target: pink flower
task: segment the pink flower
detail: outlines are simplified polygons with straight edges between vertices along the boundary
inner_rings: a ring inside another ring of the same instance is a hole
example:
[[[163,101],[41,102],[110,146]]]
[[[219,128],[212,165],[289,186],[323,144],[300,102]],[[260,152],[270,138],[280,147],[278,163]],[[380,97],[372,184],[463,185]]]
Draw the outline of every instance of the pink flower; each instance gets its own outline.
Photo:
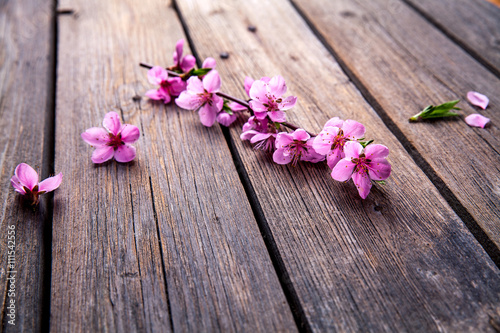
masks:
[[[254,149],[258,149],[270,152],[274,151],[276,143],[277,133],[275,132],[269,132],[267,133],[257,133],[250,138],[250,142],[256,145],[254,145]]]
[[[274,126],[274,131],[270,129],[268,118],[258,119],[254,116],[251,116],[243,126],[242,130],[242,134],[240,136],[240,140],[251,140],[254,135],[261,133],[265,134],[269,132],[275,132],[276,131]]]
[[[229,113],[224,111],[224,110],[218,113],[217,118],[216,117],[217,122],[224,126],[228,127],[236,120],[240,112],[248,109],[246,107],[235,102],[232,102],[227,105],[232,110],[232,114]]]
[[[470,90],[467,94],[467,97],[470,103],[480,107],[485,110],[488,105],[489,101],[488,97],[484,95],[477,92],[471,91]]]
[[[205,59],[202,65],[202,68],[209,68],[214,69],[216,66],[216,60],[214,58],[210,57],[209,57]]]
[[[130,162],[136,157],[136,148],[130,145],[139,139],[140,134],[139,130],[136,126],[127,124],[121,125],[120,118],[116,112],[110,112],[105,115],[103,122],[104,129],[95,127],[87,129],[81,136],[84,141],[96,148],[92,155],[92,162],[98,164],[102,163],[109,160],[114,157],[117,162]]]
[[[246,76],[244,82],[244,87],[246,92],[248,96],[250,96],[249,92],[251,87],[255,80],[250,77]],[[263,79],[262,77],[261,80]]]
[[[355,141],[364,137],[365,131],[365,127],[357,121],[351,120],[342,121],[338,117],[334,117],[326,123],[323,129],[315,139],[314,138],[313,146],[317,153],[327,155],[327,160],[328,166],[332,169],[341,159],[345,157],[344,148],[345,143],[349,141]]]
[[[175,64],[171,69],[184,72],[188,72],[195,66],[196,60],[193,55],[187,55],[184,57],[182,57],[183,51],[184,39],[180,39],[176,44],[176,50],[173,55],[173,60]]]
[[[281,123],[286,121],[285,113],[284,111],[293,107],[298,97],[290,96],[284,99],[282,97],[286,92],[287,88],[284,79],[280,76],[276,76],[267,81],[268,78],[263,78],[260,80],[256,80],[252,85],[249,91],[250,98],[252,99],[249,103],[255,115],[258,119],[262,119],[268,116],[274,122],[279,122]]]
[[[199,110],[199,114],[201,123],[206,126],[209,127],[213,125],[216,119],[217,114],[223,109],[223,99],[216,95],[220,88],[221,82],[218,72],[216,70],[212,70],[203,78],[202,82],[198,77],[192,76],[187,82],[187,90],[183,91],[175,101],[179,107],[189,110]]]
[[[36,171],[30,166],[24,163],[21,163],[16,167],[15,172],[11,179],[11,183],[15,190],[16,191],[21,194],[34,205],[39,202],[39,195],[55,190],[60,186],[63,177],[62,173],[46,179],[41,182],[38,182],[39,177]]]
[[[325,156],[319,154],[313,149],[312,144],[313,139],[304,129],[298,129],[291,133],[282,132],[277,134],[276,143],[277,150],[274,152],[273,157],[274,162],[281,164],[287,164],[291,162],[294,167],[299,160],[316,163],[325,159]]]
[[[145,95],[151,99],[156,100],[163,100],[165,104],[169,103],[171,100],[171,96],[178,96],[186,87],[186,83],[179,77],[175,77],[169,78],[168,73],[165,69],[159,66],[155,66],[148,71],[148,79],[151,84],[159,85],[160,88],[147,91]]]
[[[490,121],[490,119],[479,114],[471,114],[465,118],[465,122],[470,126],[475,127],[479,127],[484,128],[486,124]]]
[[[366,147],[364,153],[362,153],[363,148],[361,144],[355,141],[350,141],[345,143],[344,148],[345,158],[338,162],[333,169],[331,174],[332,178],[338,181],[347,181],[352,177],[353,181],[357,188],[361,198],[365,199],[368,195],[372,186],[371,180],[384,180],[388,178],[391,172],[391,166],[386,159],[389,153],[389,149],[385,146],[378,144],[371,144]]]

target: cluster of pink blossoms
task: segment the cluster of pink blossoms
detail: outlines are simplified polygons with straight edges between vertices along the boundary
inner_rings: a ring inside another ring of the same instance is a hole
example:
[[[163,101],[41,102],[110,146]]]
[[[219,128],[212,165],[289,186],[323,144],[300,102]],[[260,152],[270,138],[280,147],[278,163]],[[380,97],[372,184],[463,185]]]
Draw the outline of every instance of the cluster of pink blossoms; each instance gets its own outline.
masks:
[[[339,181],[353,180],[361,197],[366,198],[372,186],[372,181],[383,181],[389,177],[392,168],[387,159],[389,149],[382,145],[363,142],[366,127],[353,120],[342,120],[337,117],[330,119],[319,134],[315,135],[287,122],[285,112],[295,106],[298,97],[286,96],[287,88],[284,78],[279,75],[271,78],[266,77],[256,80],[246,76],[243,86],[250,100],[244,101],[220,92],[221,80],[218,72],[214,69],[216,65],[214,58],[208,58],[204,61],[201,69],[194,70],[195,59],[188,56],[182,58],[182,46],[185,41],[181,40],[177,43],[174,59],[175,65],[166,69],[158,66],[149,66],[148,78],[151,83],[159,86],[158,90],[151,90],[146,93],[149,98],[169,103],[176,96],[175,102],[179,107],[189,110],[198,111],[201,123],[209,128],[216,122],[228,127],[245,111],[251,113],[242,130],[241,139],[250,141],[256,149],[261,149],[273,154],[273,161],[279,164],[292,163],[293,167],[300,161],[316,163],[326,160],[331,170],[332,178]],[[284,131],[285,128],[293,129],[293,132]]]

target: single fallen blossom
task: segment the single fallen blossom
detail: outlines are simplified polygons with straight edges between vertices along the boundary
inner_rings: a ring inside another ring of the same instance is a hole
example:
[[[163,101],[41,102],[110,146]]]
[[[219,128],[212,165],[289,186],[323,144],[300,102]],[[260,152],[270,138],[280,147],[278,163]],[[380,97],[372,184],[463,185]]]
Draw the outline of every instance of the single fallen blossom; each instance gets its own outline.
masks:
[[[16,191],[24,196],[26,200],[30,201],[34,205],[39,202],[39,195],[53,191],[59,187],[62,181],[63,176],[62,173],[52,177],[47,178],[39,183],[39,175],[32,167],[25,163],[21,163],[16,168],[14,174],[11,179],[11,183],[15,190]]]
[[[297,97],[293,96],[289,96],[286,98],[282,98],[283,94],[285,94],[287,90],[285,80],[280,76],[276,76],[270,79],[268,78],[262,78],[259,80],[254,81],[249,91],[249,95],[251,99],[249,103],[255,115],[258,119],[262,119],[268,116],[274,122],[282,123],[286,122],[285,110],[292,108],[296,103]]]
[[[132,161],[136,155],[136,149],[131,144],[138,140],[140,134],[139,130],[136,126],[128,124],[121,124],[119,116],[116,112],[110,112],[105,115],[103,122],[104,128],[93,127],[86,130],[81,136],[84,141],[96,148],[92,155],[92,162],[98,164],[103,163],[114,157],[117,162],[123,162],[123,163]]]
[[[321,132],[314,138],[313,147],[318,154],[326,155],[328,165],[332,170],[340,160],[345,157],[344,148],[345,143],[349,141],[355,141],[363,138],[365,133],[365,127],[360,123],[350,119],[343,121],[337,117],[334,117],[327,122]]]
[[[331,174],[332,178],[338,181],[347,181],[352,178],[355,185],[361,198],[365,199],[368,195],[372,186],[371,180],[382,181],[388,178],[391,172],[391,165],[386,159],[390,151],[386,146],[378,144],[372,144],[366,147],[363,154],[363,146],[359,143],[355,141],[350,141],[345,143],[344,148],[345,158],[339,161],[333,169]]]
[[[471,104],[481,107],[484,111],[488,105],[489,101],[488,97],[480,93],[473,91],[469,91],[467,94],[467,98]]]
[[[175,101],[179,107],[189,110],[199,110],[200,121],[204,126],[211,127],[214,123],[218,113],[223,109],[223,99],[215,94],[220,90],[221,82],[218,72],[216,70],[212,70],[201,80],[195,76],[191,77],[187,82],[187,89],[181,93],[179,97]]]
[[[171,101],[171,97],[177,97],[180,93],[186,89],[186,83],[179,77],[169,77],[167,70],[159,66],[153,66],[148,72],[148,79],[151,84],[154,84],[160,86],[155,91],[155,89],[147,91],[145,95],[151,99],[156,100],[162,100],[166,104]]]
[[[291,133],[281,132],[277,134],[276,141],[276,146],[277,150],[274,152],[273,157],[274,162],[281,164],[287,164],[291,162],[294,167],[299,160],[316,163],[324,160],[325,156],[317,153],[312,146],[312,141],[314,140],[304,129],[298,129]]]
[[[170,69],[179,72],[183,73],[188,72],[194,67],[196,63],[196,59],[191,55],[187,55],[183,57],[182,58],[183,51],[184,39],[181,39],[177,41],[176,46],[176,50],[173,55],[173,59],[175,64],[171,67],[168,68]]]
[[[465,121],[469,126],[476,127],[484,128],[486,125],[490,120],[490,119],[486,117],[479,114],[471,114],[465,118]]]

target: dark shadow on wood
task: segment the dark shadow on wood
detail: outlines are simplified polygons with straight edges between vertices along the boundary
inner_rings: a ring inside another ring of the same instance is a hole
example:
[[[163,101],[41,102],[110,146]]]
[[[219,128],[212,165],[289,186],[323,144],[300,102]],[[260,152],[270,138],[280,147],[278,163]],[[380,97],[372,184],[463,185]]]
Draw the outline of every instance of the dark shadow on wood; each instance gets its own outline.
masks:
[[[443,180],[438,176],[436,172],[423,157],[389,116],[363,83],[346,64],[304,12],[300,9],[294,1],[289,1],[319,40],[334,58],[344,72],[354,84],[368,104],[372,107],[392,133],[399,141],[415,162],[423,171],[438,190],[441,195],[464,223],[498,268],[500,268],[500,250],[479,225],[469,212],[460,202]]]

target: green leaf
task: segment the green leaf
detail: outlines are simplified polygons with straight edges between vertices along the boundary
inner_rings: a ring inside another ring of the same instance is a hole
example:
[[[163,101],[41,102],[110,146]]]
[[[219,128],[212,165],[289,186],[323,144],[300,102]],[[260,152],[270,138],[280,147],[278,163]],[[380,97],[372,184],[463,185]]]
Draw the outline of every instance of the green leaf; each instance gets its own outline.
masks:
[[[453,100],[455,101],[450,101],[436,106],[430,105],[423,110],[417,114],[409,118],[409,122],[413,122],[425,119],[431,119],[458,116],[458,114],[449,110],[461,110],[456,105],[460,100]]]
[[[386,182],[383,180],[374,180],[377,184],[382,185],[386,185]]]
[[[373,138],[372,140],[364,141],[358,141],[363,147],[364,148],[373,142],[374,142]]]
[[[223,108],[222,110],[230,115],[233,115],[233,111],[228,105],[228,101],[226,100],[224,100],[223,104]]]
[[[192,70],[192,75],[201,76],[205,75],[213,69],[211,68],[198,68],[200,69]]]

